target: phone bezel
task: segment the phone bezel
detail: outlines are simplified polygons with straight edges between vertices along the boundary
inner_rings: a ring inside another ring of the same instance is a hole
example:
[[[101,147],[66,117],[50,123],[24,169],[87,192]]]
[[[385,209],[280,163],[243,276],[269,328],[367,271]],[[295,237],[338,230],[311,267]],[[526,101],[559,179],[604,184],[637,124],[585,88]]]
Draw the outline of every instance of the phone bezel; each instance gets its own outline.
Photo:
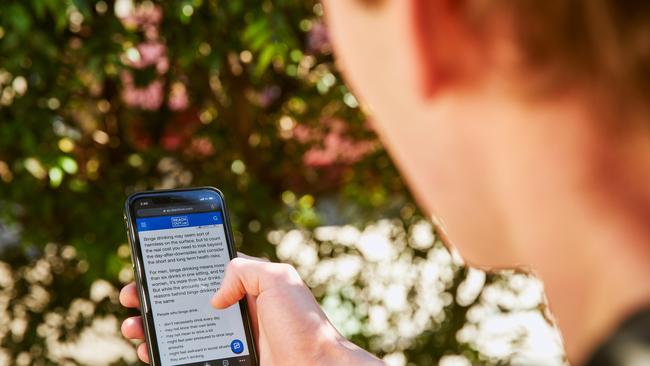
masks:
[[[152,366],[161,366],[158,344],[156,338],[150,299],[147,290],[147,284],[144,270],[143,259],[138,237],[135,232],[135,214],[133,204],[138,199],[149,197],[159,198],[175,194],[189,192],[210,191],[219,197],[219,208],[223,217],[223,222],[227,246],[230,259],[237,257],[227,206],[223,193],[215,187],[206,186],[200,187],[143,191],[130,194],[125,202],[124,211],[124,217],[127,228],[127,235],[130,245],[132,264],[140,301],[140,306],[150,362]],[[239,303],[243,325],[251,359],[255,366],[259,365],[246,298],[244,297]]]

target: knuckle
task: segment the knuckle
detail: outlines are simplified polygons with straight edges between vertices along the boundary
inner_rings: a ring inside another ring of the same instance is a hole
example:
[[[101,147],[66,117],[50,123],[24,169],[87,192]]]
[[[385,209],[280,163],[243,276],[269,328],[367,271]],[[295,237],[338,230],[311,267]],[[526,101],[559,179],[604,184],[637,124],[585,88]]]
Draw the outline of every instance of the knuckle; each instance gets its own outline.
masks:
[[[292,265],[284,263],[276,263],[271,266],[272,270],[270,271],[271,277],[276,283],[288,283],[297,277],[299,277],[297,271]]]
[[[290,275],[290,274],[297,273],[295,267],[292,265],[285,263],[279,263],[278,266],[280,266],[283,273]]]

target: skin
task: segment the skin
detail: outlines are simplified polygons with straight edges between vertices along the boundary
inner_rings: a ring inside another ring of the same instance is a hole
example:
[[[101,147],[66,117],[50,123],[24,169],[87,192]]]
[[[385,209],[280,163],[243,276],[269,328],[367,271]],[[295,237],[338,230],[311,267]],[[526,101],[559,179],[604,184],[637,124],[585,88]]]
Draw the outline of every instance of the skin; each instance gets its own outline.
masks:
[[[370,112],[374,128],[403,174],[422,209],[443,221],[446,235],[471,265],[489,269],[518,267],[533,270],[544,282],[550,306],[562,331],[569,360],[576,365],[584,363],[589,355],[626,316],[650,304],[650,281],[640,280],[650,278],[650,166],[650,133],[642,128],[629,126],[615,134],[603,128],[605,116],[618,114],[593,95],[589,84],[570,83],[547,95],[532,97],[528,90],[535,76],[518,65],[518,50],[505,18],[494,22],[486,45],[477,41],[445,6],[445,0],[385,0],[369,6],[366,1],[324,0],[325,11],[338,62],[352,88]],[[213,305],[223,307],[248,293],[251,297],[252,317],[260,327],[256,332],[263,366],[298,360],[311,364],[371,364],[380,362],[343,339],[327,320],[292,268],[257,262],[253,265],[231,266]],[[125,320],[122,331],[129,338],[142,339],[141,321],[137,317]],[[126,307],[138,305],[133,284],[122,290],[121,301]],[[285,347],[274,347],[274,338],[296,342],[291,355],[281,355]],[[628,110],[624,122],[636,121],[648,126],[647,115]],[[265,291],[290,293],[289,301],[274,301],[274,296],[262,296]],[[277,272],[286,272],[269,283],[260,279]],[[140,345],[137,353],[144,359],[147,350]]]
[[[382,365],[381,361],[348,341],[333,327],[294,268],[286,264],[274,263],[240,254],[240,257],[233,259],[226,268],[226,273],[221,287],[210,302],[217,309],[227,308],[246,296],[261,366],[278,365],[330,365],[337,364],[364,365]],[[140,340],[145,339],[141,316],[135,316],[125,320],[122,325],[122,332],[126,338]],[[121,290],[120,301],[125,307],[139,308],[139,299],[136,285],[132,282]],[[149,362],[146,343],[141,343],[136,350],[141,361]]]

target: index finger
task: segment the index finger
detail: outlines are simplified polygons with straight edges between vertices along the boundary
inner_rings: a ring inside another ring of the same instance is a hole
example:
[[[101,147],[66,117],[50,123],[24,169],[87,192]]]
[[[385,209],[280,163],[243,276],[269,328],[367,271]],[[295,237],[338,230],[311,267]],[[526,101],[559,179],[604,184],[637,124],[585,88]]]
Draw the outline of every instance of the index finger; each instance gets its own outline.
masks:
[[[120,292],[119,299],[121,304],[126,307],[131,308],[139,308],[140,304],[139,297],[136,284],[132,282],[123,287]]]

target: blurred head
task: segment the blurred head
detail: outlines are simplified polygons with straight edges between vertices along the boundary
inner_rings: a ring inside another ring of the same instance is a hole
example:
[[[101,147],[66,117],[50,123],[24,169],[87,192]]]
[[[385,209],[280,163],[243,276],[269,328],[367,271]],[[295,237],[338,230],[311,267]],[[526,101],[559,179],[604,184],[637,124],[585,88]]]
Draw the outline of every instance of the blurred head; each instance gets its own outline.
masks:
[[[470,263],[504,267],[528,261],[538,251],[518,245],[518,230],[558,208],[553,204],[578,194],[602,192],[604,186],[617,186],[602,174],[604,163],[626,161],[621,155],[647,160],[647,145],[636,140],[647,141],[647,109],[650,92],[650,3],[639,1],[589,0],[510,1],[390,0],[324,0],[326,15],[340,66],[354,90],[369,109],[374,126],[406,178],[423,209],[442,218],[451,236]],[[608,166],[608,172],[621,170],[616,179],[626,180],[629,166]]]

